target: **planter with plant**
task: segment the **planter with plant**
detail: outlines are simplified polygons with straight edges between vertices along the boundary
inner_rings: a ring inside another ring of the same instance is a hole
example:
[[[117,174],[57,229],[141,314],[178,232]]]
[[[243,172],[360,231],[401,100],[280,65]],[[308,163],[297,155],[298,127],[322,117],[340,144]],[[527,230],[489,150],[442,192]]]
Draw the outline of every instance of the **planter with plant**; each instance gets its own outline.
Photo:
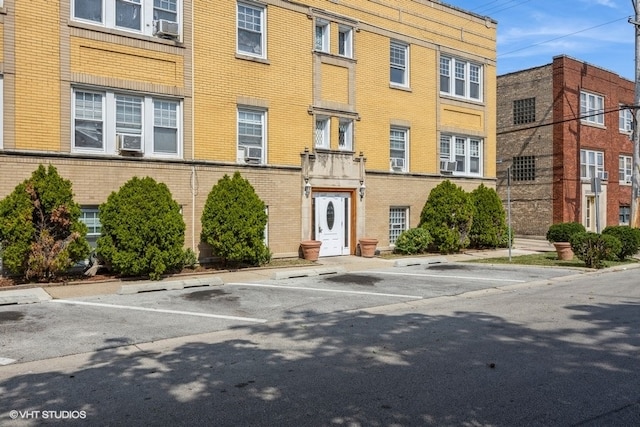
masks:
[[[582,224],[577,222],[565,222],[561,223],[552,224],[547,231],[546,238],[550,243],[554,244],[559,260],[573,260],[574,254],[569,243],[572,236],[577,233],[585,232],[586,230]]]

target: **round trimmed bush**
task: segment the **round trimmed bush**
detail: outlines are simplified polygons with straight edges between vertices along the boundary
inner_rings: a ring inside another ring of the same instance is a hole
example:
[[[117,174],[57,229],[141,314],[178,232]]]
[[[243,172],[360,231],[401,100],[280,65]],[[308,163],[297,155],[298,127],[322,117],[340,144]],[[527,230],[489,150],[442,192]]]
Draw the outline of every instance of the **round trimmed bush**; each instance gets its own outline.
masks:
[[[607,226],[602,233],[604,235],[610,235],[619,239],[621,243],[621,250],[618,256],[621,261],[628,257],[634,255],[640,251],[640,229],[634,228],[627,226]]]
[[[585,262],[585,265],[590,268],[602,268],[604,265],[604,261],[612,261],[617,259],[622,246],[620,240],[614,236],[599,234],[591,232],[580,232],[572,235],[570,239],[571,247],[576,257]]]
[[[561,223],[552,224],[549,228],[546,235],[546,239],[551,243],[558,242],[570,242],[571,236],[577,233],[582,233],[587,232],[585,228],[581,223],[575,222],[563,222]]]
[[[185,252],[183,248],[185,235],[185,224],[180,211],[180,206],[173,199],[169,189],[164,183],[158,183],[150,177],[140,178],[134,177],[109,196],[106,202],[99,207],[99,215],[102,226],[102,234],[97,241],[97,252],[115,272],[127,276],[139,276],[148,275],[151,280],[159,280],[164,273],[181,270],[185,261]]]
[[[419,227],[406,230],[401,233],[396,240],[395,245],[394,252],[402,254],[418,254],[427,252],[433,240],[428,232],[425,228]]]

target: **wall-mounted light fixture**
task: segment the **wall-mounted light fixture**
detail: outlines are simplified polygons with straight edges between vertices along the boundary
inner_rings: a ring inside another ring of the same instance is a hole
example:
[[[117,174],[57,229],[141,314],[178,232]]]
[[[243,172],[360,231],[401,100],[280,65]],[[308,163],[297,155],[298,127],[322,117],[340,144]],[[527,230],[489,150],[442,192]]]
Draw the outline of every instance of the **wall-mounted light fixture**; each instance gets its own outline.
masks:
[[[304,193],[305,197],[309,198],[311,191],[311,185],[309,182],[309,178],[305,176]]]
[[[366,187],[364,183],[364,180],[360,180],[359,192],[360,200],[362,200],[365,194]]]

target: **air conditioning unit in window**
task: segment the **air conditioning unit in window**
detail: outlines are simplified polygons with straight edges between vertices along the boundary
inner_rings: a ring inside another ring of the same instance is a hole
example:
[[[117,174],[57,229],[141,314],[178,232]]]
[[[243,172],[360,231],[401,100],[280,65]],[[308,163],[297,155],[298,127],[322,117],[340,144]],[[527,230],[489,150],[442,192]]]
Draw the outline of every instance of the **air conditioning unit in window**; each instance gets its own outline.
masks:
[[[397,171],[401,171],[404,169],[405,163],[405,159],[403,158],[391,158],[390,161],[392,170]]]
[[[630,184],[631,182],[632,184],[632,175],[625,175],[624,178],[624,183]]]
[[[179,23],[163,19],[154,21],[154,35],[159,37],[168,38],[177,38],[179,35]]]
[[[606,171],[601,171],[597,173],[597,176],[602,180],[608,180],[608,172]]]
[[[448,174],[452,174],[456,169],[457,162],[455,161],[450,161],[440,160],[440,172],[443,173]]]
[[[116,133],[117,147],[120,152],[143,153],[142,140],[142,136],[138,134],[128,134],[121,133],[117,134]]]
[[[262,159],[262,148],[260,147],[244,147],[244,149],[245,163],[256,164],[257,164],[261,163]]]

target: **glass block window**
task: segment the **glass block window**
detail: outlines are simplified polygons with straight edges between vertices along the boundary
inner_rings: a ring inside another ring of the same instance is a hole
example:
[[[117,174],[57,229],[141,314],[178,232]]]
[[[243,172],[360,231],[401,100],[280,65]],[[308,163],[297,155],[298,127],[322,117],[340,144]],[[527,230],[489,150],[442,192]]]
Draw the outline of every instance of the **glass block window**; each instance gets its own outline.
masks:
[[[516,125],[530,123],[535,122],[536,118],[535,105],[535,98],[525,98],[527,99],[513,100],[513,124]]]
[[[512,177],[514,181],[531,181],[535,180],[536,176],[536,163],[535,156],[520,156],[518,157],[514,157],[513,161],[512,172]]]
[[[403,231],[407,230],[407,218],[408,208],[404,207],[391,207],[389,213],[389,241],[390,245],[394,245],[398,237]]]
[[[80,221],[86,225],[88,230],[86,236],[85,236],[92,249],[95,249],[97,245],[97,239],[101,234],[101,228],[102,228],[98,214],[98,207],[82,207],[81,209],[82,215],[81,213]]]

